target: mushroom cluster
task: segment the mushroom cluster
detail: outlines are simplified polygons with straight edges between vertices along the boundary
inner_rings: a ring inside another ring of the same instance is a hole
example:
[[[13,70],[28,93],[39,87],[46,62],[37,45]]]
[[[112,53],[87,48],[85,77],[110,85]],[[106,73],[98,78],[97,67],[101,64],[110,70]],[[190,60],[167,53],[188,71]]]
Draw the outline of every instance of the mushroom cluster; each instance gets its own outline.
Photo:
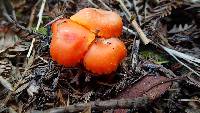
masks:
[[[93,73],[97,76],[105,74],[109,74],[116,70],[118,66],[125,56],[126,56],[127,52],[126,48],[123,42],[117,38],[121,35],[122,31],[122,27],[123,25],[121,17],[117,14],[111,11],[106,11],[101,9],[89,8],[84,8],[68,19],[64,18],[58,20],[52,24],[52,33],[53,33],[51,42],[50,47],[50,54],[53,60],[64,66],[68,67],[72,67],[77,65],[78,63],[83,62],[85,68]]]

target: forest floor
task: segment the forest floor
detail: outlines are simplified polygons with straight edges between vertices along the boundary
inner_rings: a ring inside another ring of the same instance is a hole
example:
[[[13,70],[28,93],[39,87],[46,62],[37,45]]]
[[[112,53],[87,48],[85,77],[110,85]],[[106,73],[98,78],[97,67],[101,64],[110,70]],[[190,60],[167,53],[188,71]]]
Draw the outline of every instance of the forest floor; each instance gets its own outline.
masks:
[[[58,113],[64,112],[99,113],[195,113],[200,113],[200,20],[200,1],[196,0],[0,0],[0,112],[5,113],[20,113],[24,112],[39,113],[45,112]],[[101,77],[93,76],[94,74],[88,71],[81,65],[71,68],[67,68],[53,61],[49,53],[49,48],[51,40],[51,23],[60,18],[68,18],[80,10],[87,7],[100,8],[106,10],[111,10],[117,13],[122,17],[123,23],[123,34],[119,37],[125,44],[128,52],[126,57],[115,72],[106,77]]]

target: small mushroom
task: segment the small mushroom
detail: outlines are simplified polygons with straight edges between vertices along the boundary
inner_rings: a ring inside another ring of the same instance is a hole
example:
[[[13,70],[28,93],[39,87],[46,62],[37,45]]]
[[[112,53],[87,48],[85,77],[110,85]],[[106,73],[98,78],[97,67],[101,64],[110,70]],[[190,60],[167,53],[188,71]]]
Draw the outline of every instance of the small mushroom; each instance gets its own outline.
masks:
[[[60,20],[59,20],[52,25],[52,31],[53,33],[51,42],[50,47],[50,54],[53,60],[57,62],[62,65],[67,66],[65,67],[70,67],[74,66],[80,62],[83,58],[90,45],[95,38],[95,35],[89,31],[89,30],[78,24],[74,22],[69,19],[62,19]]]
[[[126,55],[127,51],[125,45],[120,39],[116,38],[121,35],[122,31],[122,21],[121,17],[117,14],[111,11],[107,11],[100,9],[90,8],[86,8],[81,10],[69,19],[62,19],[58,20],[52,24],[52,31],[53,33],[50,48],[50,54],[53,60],[66,67],[70,67],[74,66],[83,60],[84,65],[86,69],[96,74],[95,76],[101,76],[99,75],[109,74],[115,71],[119,65]]]
[[[127,52],[126,48],[123,42],[117,38],[113,38],[105,39],[101,38],[99,39],[98,39],[92,44],[90,48],[85,55],[83,62],[84,62],[84,67],[85,65],[86,69],[96,74],[96,76],[102,75],[105,74],[109,74],[116,70],[118,66],[124,58],[126,56]]]
[[[116,13],[111,11],[101,10],[103,9],[89,8],[84,8],[72,16],[71,15],[70,19],[79,24],[87,28],[92,32],[96,34],[100,37],[105,38],[117,37],[121,35],[122,31],[122,27],[123,25],[121,17]]]

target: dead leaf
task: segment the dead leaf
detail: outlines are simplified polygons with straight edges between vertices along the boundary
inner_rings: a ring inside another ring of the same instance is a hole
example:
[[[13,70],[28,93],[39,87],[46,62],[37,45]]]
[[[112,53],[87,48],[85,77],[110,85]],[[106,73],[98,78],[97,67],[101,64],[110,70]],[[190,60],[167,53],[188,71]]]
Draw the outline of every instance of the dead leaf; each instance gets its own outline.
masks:
[[[163,94],[168,90],[171,84],[171,82],[165,82],[169,80],[170,80],[170,79],[163,76],[146,76],[142,78],[142,79],[132,86],[129,87],[120,93],[117,97],[117,98],[122,99],[122,98],[126,99],[131,98],[136,98],[144,96],[147,96],[150,100],[154,100],[159,97]],[[118,109],[113,112],[115,113],[125,113],[128,111],[125,109]]]
[[[15,33],[10,30],[9,29],[9,28],[4,26],[0,26],[0,53],[4,52],[7,48],[13,47],[14,45],[19,39],[15,34]]]
[[[167,82],[166,81],[170,80],[168,78],[161,76],[146,76],[143,78],[138,82],[134,85],[126,89],[120,94],[119,95],[117,98],[135,98],[143,96],[147,96],[149,99],[153,100],[157,98],[166,91],[170,87],[171,83],[172,82]],[[166,83],[164,83],[165,81]]]

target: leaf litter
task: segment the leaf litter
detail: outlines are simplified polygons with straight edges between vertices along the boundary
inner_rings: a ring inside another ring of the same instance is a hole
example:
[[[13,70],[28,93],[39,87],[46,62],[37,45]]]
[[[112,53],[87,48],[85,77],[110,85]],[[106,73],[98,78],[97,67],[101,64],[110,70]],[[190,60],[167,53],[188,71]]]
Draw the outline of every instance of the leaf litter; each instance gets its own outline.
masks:
[[[187,1],[183,0],[177,1],[164,0],[160,1],[154,0],[150,1],[140,0],[112,0],[108,1],[104,0],[82,0],[56,1],[52,0],[46,1],[44,9],[42,22],[38,32],[31,31],[37,23],[38,15],[31,15],[35,18],[30,19],[31,10],[35,9],[35,14],[38,14],[43,0],[38,2],[34,1],[30,4],[29,0],[18,1],[16,5],[13,0],[0,2],[6,6],[6,9],[1,9],[0,26],[0,75],[0,102],[0,111],[9,112],[27,112],[32,111],[36,112],[52,110],[59,113],[59,107],[67,109],[80,103],[84,105],[91,102],[102,102],[107,101],[111,102],[110,106],[116,109],[116,105],[112,103],[112,99],[119,99],[124,98],[129,99],[133,99],[141,97],[145,99],[148,98],[148,104],[144,103],[145,109],[141,108],[129,107],[122,112],[130,112],[146,113],[155,112],[170,112],[174,113],[179,112],[185,113],[198,112],[195,108],[199,108],[198,100],[199,96],[199,77],[194,74],[199,74],[199,40],[200,36],[199,29],[199,2],[191,0]],[[124,30],[121,38],[125,43],[128,49],[128,55],[118,69],[113,75],[112,82],[107,82],[106,78],[100,78],[92,77],[92,73],[88,72],[81,66],[73,68],[65,68],[52,61],[49,52],[49,46],[51,35],[49,23],[57,17],[69,17],[76,12],[85,7],[96,7],[104,9],[116,11],[122,16],[124,24],[123,28]],[[148,45],[144,45],[138,42],[142,35],[137,35],[137,31],[128,18],[135,18],[145,35],[151,41]],[[88,106],[83,109],[82,113],[99,112],[105,111],[94,107]],[[33,38],[36,39],[29,58],[26,57]],[[12,24],[11,18],[15,20],[15,16],[18,24]],[[79,109],[74,107],[71,111],[75,111]],[[133,104],[140,105],[139,101]],[[123,109],[117,109],[113,112],[116,112]],[[103,109],[108,105],[104,104]]]

